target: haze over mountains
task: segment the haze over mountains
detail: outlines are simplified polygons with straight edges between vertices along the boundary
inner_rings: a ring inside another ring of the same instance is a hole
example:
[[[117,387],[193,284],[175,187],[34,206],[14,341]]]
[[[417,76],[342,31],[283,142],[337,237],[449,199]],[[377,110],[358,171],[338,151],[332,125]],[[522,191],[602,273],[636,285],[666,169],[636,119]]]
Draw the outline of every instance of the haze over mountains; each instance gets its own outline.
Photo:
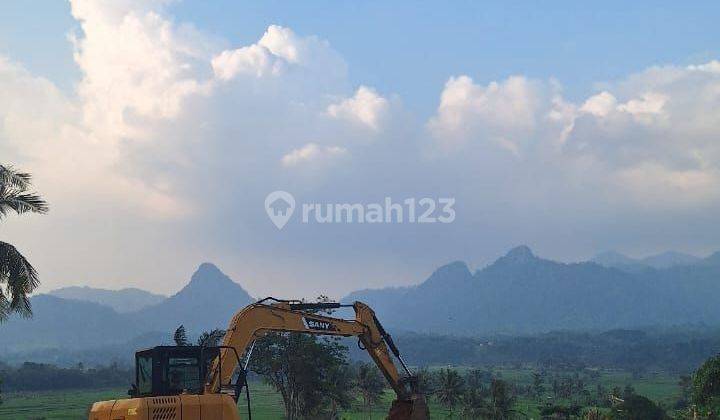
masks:
[[[526,334],[562,329],[594,329],[601,330],[650,326],[664,326],[697,323],[720,324],[720,308],[717,304],[720,293],[720,258],[716,254],[689,265],[672,266],[665,269],[656,269],[649,266],[642,270],[623,270],[590,262],[566,264],[538,258],[528,247],[520,246],[488,266],[472,274],[464,262],[455,262],[440,268],[426,281],[418,286],[402,288],[358,291],[348,296],[345,300],[362,300],[373,306],[389,326],[406,330],[476,335],[497,332]]]
[[[530,334],[562,329],[590,330],[695,324],[720,325],[720,252],[699,260],[668,253],[656,258],[629,261],[619,258],[577,263],[566,264],[539,258],[527,247],[521,245],[488,266],[472,273],[464,262],[454,262],[439,268],[418,286],[357,291],[347,296],[344,301],[361,300],[372,305],[385,325],[395,331],[410,331],[481,336],[495,333]],[[0,354],[48,350],[55,348],[83,351],[104,346],[148,346],[168,338],[172,331],[182,323],[192,335],[214,328],[225,328],[233,313],[255,300],[244,289],[211,264],[203,263],[184,288],[174,295],[149,305],[145,299],[155,299],[141,292],[103,291],[101,301],[96,291],[69,289],[61,292],[67,299],[54,295],[39,295],[32,298],[34,318],[29,320],[14,318],[0,325]],[[123,311],[139,304],[139,310]]]
[[[86,301],[108,306],[112,308],[119,313],[126,313],[135,311],[161,302],[168,297],[166,296],[155,294],[136,288],[128,288],[117,290],[112,290],[93,288],[85,286],[71,286],[54,290],[48,293],[48,294],[65,299],[70,299]]]
[[[629,257],[620,253],[613,251],[609,251],[597,255],[590,260],[604,266],[618,268],[627,271],[637,271],[650,268],[663,269],[679,266],[685,266],[695,264],[703,260],[702,258],[687,254],[671,251],[638,259]]]

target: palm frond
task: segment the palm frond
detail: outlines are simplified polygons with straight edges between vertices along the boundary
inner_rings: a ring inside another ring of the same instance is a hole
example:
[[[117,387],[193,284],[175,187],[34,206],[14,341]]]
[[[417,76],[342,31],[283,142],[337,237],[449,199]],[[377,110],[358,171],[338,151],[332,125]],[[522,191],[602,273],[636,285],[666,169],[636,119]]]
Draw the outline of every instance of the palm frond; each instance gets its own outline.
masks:
[[[32,314],[30,301],[28,296],[39,284],[38,276],[36,270],[20,252],[12,245],[4,242],[0,242],[0,320],[6,319],[9,314],[14,312],[29,318]]]
[[[219,329],[215,329],[209,332],[207,331],[203,332],[198,339],[197,344],[202,347],[213,347],[219,345],[220,341],[221,341],[225,334],[225,330]]]
[[[15,170],[12,166],[0,165],[0,185],[4,185],[23,190],[25,190],[30,187],[31,183],[31,176],[29,173],[19,172]]]
[[[0,218],[7,215],[8,212],[13,211],[19,214],[22,214],[27,212],[40,213],[46,213],[49,209],[48,203],[35,193],[30,193],[17,189],[11,187],[9,188],[4,185],[0,185]]]
[[[173,339],[177,347],[178,346],[188,346],[189,344],[186,333],[186,331],[183,325],[180,325],[175,331],[173,335]]]

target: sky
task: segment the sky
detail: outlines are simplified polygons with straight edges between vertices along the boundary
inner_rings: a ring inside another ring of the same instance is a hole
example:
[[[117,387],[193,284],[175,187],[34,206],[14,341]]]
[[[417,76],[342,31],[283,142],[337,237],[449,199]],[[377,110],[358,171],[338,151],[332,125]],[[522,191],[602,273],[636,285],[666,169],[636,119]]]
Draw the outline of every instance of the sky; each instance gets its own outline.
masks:
[[[256,296],[341,296],[355,289],[418,284],[440,265],[459,259],[478,269],[517,245],[528,244],[539,256],[574,262],[610,249],[641,256],[672,249],[702,256],[719,249],[720,165],[720,82],[718,2],[695,2],[692,7],[675,2],[606,2],[590,5],[576,2],[278,1],[251,2],[42,0],[35,2],[7,1],[0,4],[0,162],[34,173],[36,188],[52,205],[49,215],[5,218],[0,225],[0,236],[16,245],[40,270],[43,292],[69,284],[110,288],[137,287],[163,293],[177,292],[200,262],[212,261]],[[383,203],[387,197],[400,204],[407,200],[453,198],[453,223],[333,223],[301,222],[302,204]],[[265,197],[277,189],[292,193],[297,204],[295,215],[281,230],[266,216]]]

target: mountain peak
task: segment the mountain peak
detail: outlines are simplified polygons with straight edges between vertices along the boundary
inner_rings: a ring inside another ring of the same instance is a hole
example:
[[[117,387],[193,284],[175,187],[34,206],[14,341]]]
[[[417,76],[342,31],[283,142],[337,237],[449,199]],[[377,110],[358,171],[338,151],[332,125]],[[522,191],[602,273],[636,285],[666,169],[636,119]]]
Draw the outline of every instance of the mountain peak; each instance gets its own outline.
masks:
[[[700,261],[705,265],[720,265],[720,251],[716,251],[703,259]]]
[[[522,262],[526,262],[531,260],[536,259],[536,257],[528,246],[524,245],[520,245],[512,249],[506,254],[504,258],[513,261]]]
[[[450,288],[456,288],[472,279],[472,274],[465,262],[459,261],[455,261],[437,268],[419,287],[424,290],[436,290],[438,291]]]
[[[214,282],[212,283],[225,282],[232,282],[232,280],[220,270],[217,266],[213,264],[208,262],[203,262],[194,273],[191,278],[190,284],[197,283]]]

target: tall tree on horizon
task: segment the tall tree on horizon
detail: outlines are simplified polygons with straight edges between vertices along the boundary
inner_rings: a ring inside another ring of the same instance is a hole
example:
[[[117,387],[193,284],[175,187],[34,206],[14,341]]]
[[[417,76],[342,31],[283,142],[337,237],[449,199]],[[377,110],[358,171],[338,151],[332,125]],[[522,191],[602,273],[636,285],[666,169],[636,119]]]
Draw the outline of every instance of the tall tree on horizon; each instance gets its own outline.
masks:
[[[0,241],[0,322],[4,321],[13,312],[25,317],[33,316],[28,295],[40,284],[36,270],[22,254],[11,244]],[[27,213],[46,213],[49,208],[45,200],[36,193],[29,191],[32,185],[31,174],[17,171],[10,166],[0,164],[0,221],[12,212],[21,215]]]
[[[176,346],[189,346],[190,344],[187,338],[186,330],[185,329],[184,325],[180,325],[175,331],[173,334],[173,341],[175,342]]]

